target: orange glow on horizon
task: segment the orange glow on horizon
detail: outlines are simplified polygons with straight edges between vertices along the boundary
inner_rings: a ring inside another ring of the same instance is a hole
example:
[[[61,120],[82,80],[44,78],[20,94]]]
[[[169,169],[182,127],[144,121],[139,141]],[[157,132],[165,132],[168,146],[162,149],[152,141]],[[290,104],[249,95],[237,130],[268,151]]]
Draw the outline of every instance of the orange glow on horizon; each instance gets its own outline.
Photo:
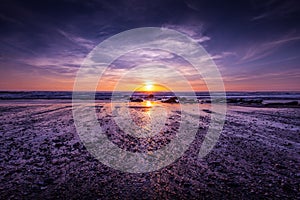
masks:
[[[163,92],[170,91],[170,89],[169,89],[165,86],[157,84],[148,84],[144,85],[141,87],[136,88],[135,91],[144,92]]]

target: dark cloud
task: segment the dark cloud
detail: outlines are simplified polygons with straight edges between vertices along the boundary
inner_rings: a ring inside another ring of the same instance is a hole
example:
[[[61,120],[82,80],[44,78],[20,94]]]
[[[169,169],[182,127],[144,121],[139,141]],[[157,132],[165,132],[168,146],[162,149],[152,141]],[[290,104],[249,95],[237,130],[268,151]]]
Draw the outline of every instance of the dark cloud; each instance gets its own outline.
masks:
[[[227,77],[245,73],[252,77],[254,71],[260,68],[269,73],[278,72],[285,66],[290,70],[299,70],[300,56],[300,2],[295,0],[287,1],[279,1],[275,0],[265,1],[252,0],[244,1],[223,1],[211,0],[207,1],[189,0],[155,0],[151,1],[141,0],[127,0],[109,1],[91,0],[85,1],[69,0],[27,1],[5,0],[1,2],[0,13],[0,67],[1,71],[23,65],[22,73],[28,69],[29,79],[31,69],[44,73],[42,65],[52,74],[56,72],[61,76],[70,77],[70,74],[75,73],[84,57],[98,44],[105,39],[120,32],[133,28],[151,26],[172,28],[188,35],[201,43],[215,60]]]

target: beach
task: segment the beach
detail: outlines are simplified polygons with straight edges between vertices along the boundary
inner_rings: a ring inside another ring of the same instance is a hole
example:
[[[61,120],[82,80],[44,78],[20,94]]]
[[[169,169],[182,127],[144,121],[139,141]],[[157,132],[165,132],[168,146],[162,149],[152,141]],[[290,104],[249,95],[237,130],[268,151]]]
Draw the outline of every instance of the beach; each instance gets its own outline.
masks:
[[[54,1],[18,0],[5,0],[1,2],[0,17],[0,200],[28,199],[97,200],[145,200],[254,199],[300,200],[300,8],[300,0],[282,1],[277,0],[259,1],[247,0],[239,1],[171,0],[156,1],[142,0],[137,1],[71,0]]]
[[[198,104],[200,109],[199,128],[194,140],[181,157],[169,165],[153,172],[143,173],[127,173],[114,169],[103,164],[89,153],[77,134],[72,113],[72,103],[67,100],[30,100],[1,100],[0,105],[0,142],[1,146],[0,155],[1,159],[0,168],[0,199],[51,199],[55,198],[68,199],[170,199],[178,198],[183,199],[229,198],[234,199],[297,199],[300,189],[300,174],[299,170],[300,158],[300,109],[292,107],[247,106],[236,104],[228,104],[225,124],[218,141],[210,153],[203,158],[197,156],[210,121],[210,104]],[[175,105],[165,104],[165,109],[169,109],[169,117],[161,135],[155,135],[156,139],[149,140],[145,139],[137,144],[130,146],[131,142],[126,136],[120,136],[116,126],[112,125],[113,118],[110,112],[111,103],[107,101],[96,101],[96,110],[99,122],[103,126],[110,124],[106,133],[108,137],[122,148],[131,151],[156,150],[167,144],[176,133],[176,126],[180,113]],[[147,123],[147,108],[141,109],[133,105],[129,108],[137,123]],[[159,137],[165,137],[162,141]]]

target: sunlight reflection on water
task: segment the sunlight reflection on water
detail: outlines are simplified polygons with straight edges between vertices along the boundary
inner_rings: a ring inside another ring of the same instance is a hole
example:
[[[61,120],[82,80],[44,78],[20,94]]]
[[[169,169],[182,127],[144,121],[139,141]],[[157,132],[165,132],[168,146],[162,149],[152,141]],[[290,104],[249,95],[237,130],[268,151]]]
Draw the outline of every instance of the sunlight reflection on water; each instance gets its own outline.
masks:
[[[151,107],[152,106],[152,102],[150,101],[146,101],[146,106]]]

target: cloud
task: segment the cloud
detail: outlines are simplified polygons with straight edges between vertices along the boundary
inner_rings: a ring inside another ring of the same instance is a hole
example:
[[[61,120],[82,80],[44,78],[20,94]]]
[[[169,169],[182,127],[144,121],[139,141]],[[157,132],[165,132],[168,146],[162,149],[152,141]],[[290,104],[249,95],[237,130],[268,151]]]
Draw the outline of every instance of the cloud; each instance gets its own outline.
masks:
[[[270,80],[271,79],[280,79],[291,80],[296,79],[300,76],[300,72],[298,70],[292,69],[291,70],[275,72],[266,72],[258,74],[250,74],[246,72],[247,73],[242,73],[230,76],[226,76],[222,77],[226,80],[226,82],[245,81],[263,80],[266,79]]]
[[[76,73],[79,68],[81,64],[83,59],[79,57],[73,56],[67,56],[63,54],[59,55],[61,56],[51,57],[35,57],[34,59],[30,58],[19,59],[18,62],[24,66],[28,66],[26,67],[34,70],[38,74],[45,77],[48,76],[56,76],[62,78],[68,79],[73,78],[75,77]]]
[[[208,51],[209,56],[194,56],[204,63],[210,59],[214,60],[224,72],[231,72],[235,75],[247,73],[250,77],[258,66],[267,72],[272,72],[274,64],[278,63],[287,68],[298,68],[299,59],[295,58],[298,48],[292,43],[298,43],[300,35],[298,34],[299,20],[294,17],[297,10],[299,10],[298,1],[284,1],[250,2],[246,1],[230,3],[226,2],[218,2],[219,6],[215,6],[215,2],[204,2],[195,0],[173,1],[129,1],[121,0],[117,2],[95,0],[83,2],[79,1],[39,2],[29,1],[25,4],[7,0],[0,10],[0,19],[3,25],[0,35],[0,70],[7,71],[19,70],[26,74],[28,80],[33,79],[32,70],[42,77],[56,76],[66,80],[75,75],[81,63],[91,50],[103,40],[123,31],[139,27],[162,27],[176,30],[192,38]],[[188,64],[172,53],[155,50],[138,49],[138,51],[130,52],[117,60],[111,67],[112,78],[132,67],[149,63],[159,62],[187,75],[192,79],[196,72],[189,68]],[[186,45],[175,38],[161,37],[155,42],[156,47],[175,47],[179,49],[184,49]],[[87,64],[91,66],[86,70],[91,74],[97,73],[96,64],[102,64],[100,59],[95,58],[95,62],[91,60]],[[118,49],[110,50],[107,52],[107,57],[117,55]],[[135,48],[134,42],[129,48]]]
[[[79,46],[86,48],[88,50],[90,50],[94,48],[95,46],[95,42],[92,41],[84,38],[82,37],[77,36],[73,34],[65,32],[65,31],[58,29],[57,31],[66,38],[70,41]]]
[[[297,0],[283,1],[273,0],[269,0],[271,1],[268,1],[261,3],[263,11],[264,9],[265,11],[260,14],[255,16],[250,19],[251,21],[266,20],[270,20],[276,18],[281,18],[300,11],[299,3]]]
[[[298,36],[284,37],[281,39],[265,43],[264,46],[269,46],[271,48],[277,47],[285,44],[289,42],[300,40],[300,35]]]
[[[166,24],[161,27],[166,28],[173,29],[175,30],[182,33],[187,35],[199,43],[206,42],[204,41],[209,41],[211,38],[205,35],[203,35],[204,29],[204,24],[198,23],[195,25],[182,25]]]
[[[241,62],[239,63],[250,62],[255,61],[266,57],[273,54],[276,51],[284,45],[294,41],[300,40],[300,36],[288,34],[285,35],[275,40],[262,42],[263,43],[258,43],[258,42],[248,47],[244,55],[240,60]]]

